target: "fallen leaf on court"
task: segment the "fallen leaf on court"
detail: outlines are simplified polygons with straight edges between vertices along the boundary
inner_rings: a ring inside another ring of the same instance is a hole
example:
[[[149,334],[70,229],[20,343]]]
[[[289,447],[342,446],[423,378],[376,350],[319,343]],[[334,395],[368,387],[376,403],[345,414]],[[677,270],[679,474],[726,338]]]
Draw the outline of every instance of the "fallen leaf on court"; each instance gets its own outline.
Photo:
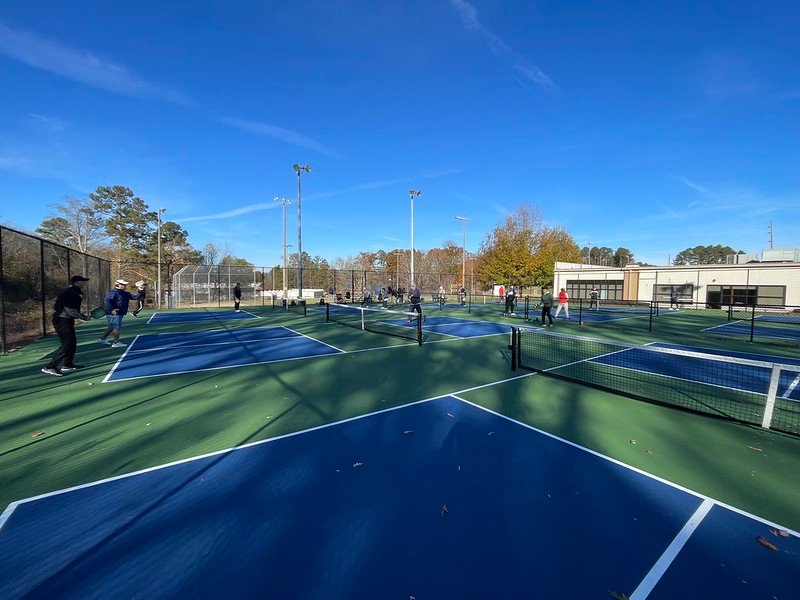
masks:
[[[145,427],[146,425],[146,427],[151,425],[151,423],[146,423]]]
[[[770,529],[770,533],[775,536],[788,537],[790,536],[789,532],[785,530],[778,530]]]
[[[610,590],[608,590],[608,592],[611,596],[613,598],[616,600],[629,600],[629,598],[627,595],[618,593]]]
[[[94,385],[93,382],[89,382],[88,385],[90,386]]]
[[[751,446],[748,445],[747,448],[752,450],[755,451],[761,452],[764,451],[760,448],[755,447]]]
[[[758,543],[767,548],[773,551],[777,551],[778,549],[777,547],[764,538],[758,535],[757,539]]]
[[[44,432],[38,432],[33,434],[32,433],[31,437],[36,438],[41,436],[44,435]]]
[[[636,438],[634,438],[630,440],[631,445],[632,444],[636,444],[637,442]]]
[[[407,430],[403,432],[406,436],[407,435],[413,434],[413,430]]]
[[[445,504],[442,508],[440,511],[441,516],[444,517],[449,512]]]
[[[454,415],[448,412],[447,415],[449,417],[453,418],[454,416]]]
[[[364,465],[360,462],[357,462],[353,464],[353,468],[358,468]]]
[[[653,454],[652,450],[646,450],[646,453],[651,455]]]
[[[495,432],[493,431],[491,432],[490,433],[489,431],[488,436],[491,436],[495,434]]]

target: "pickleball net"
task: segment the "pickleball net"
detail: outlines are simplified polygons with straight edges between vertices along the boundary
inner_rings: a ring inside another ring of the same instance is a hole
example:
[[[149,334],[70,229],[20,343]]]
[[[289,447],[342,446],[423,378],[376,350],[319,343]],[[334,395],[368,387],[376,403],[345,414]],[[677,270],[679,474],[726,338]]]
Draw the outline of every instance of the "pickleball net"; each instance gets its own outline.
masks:
[[[800,361],[775,357],[775,361],[759,360],[726,354],[724,350],[705,349],[697,351],[666,345],[643,345],[571,335],[533,328],[515,328],[512,332],[512,360],[514,366],[631,397],[800,435]]]
[[[329,302],[326,306],[326,320],[365,331],[416,341],[421,347],[423,340],[422,319],[421,315],[415,312],[404,312],[385,309],[378,309]]]

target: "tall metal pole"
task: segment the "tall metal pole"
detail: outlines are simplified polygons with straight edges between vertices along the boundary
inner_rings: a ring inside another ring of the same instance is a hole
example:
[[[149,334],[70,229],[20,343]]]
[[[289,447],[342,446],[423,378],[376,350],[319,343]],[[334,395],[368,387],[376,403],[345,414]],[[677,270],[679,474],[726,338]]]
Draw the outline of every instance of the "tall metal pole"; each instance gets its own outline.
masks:
[[[466,289],[465,284],[466,255],[466,223],[470,220],[465,217],[455,216],[456,219],[462,222],[462,284],[462,288]]]
[[[410,269],[410,283],[412,286],[415,282],[414,269],[414,198],[422,195],[421,191],[411,189],[409,191],[411,203],[411,246]]]
[[[312,168],[308,165],[302,166],[294,163],[293,168],[297,174],[298,180],[298,298],[302,298],[303,294],[302,271],[302,232],[301,209],[301,172],[310,172]]]
[[[283,237],[283,298],[285,302],[288,298],[287,273],[287,243],[286,235],[287,237],[286,220],[286,205],[292,203],[284,197],[280,199],[276,197],[274,200],[281,203],[282,207]],[[274,277],[273,279],[273,285],[274,283]]]
[[[161,309],[162,305],[162,273],[161,269],[162,267],[161,244],[161,231],[162,221],[161,217],[162,213],[166,211],[166,208],[159,208],[158,211],[157,240],[157,264],[158,262],[157,271],[157,294],[158,292],[157,305],[158,309]]]

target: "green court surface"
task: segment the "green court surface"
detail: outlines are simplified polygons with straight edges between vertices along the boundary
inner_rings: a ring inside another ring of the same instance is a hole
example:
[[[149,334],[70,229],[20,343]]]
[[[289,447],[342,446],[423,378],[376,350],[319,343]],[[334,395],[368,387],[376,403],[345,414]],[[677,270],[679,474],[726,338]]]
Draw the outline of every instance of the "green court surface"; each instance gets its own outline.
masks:
[[[307,317],[265,307],[247,308],[261,319],[228,321],[146,324],[151,312],[125,319],[123,341],[131,341],[136,335],[282,326],[343,351],[335,354],[107,383],[102,383],[123,352],[97,344],[102,322],[79,325],[77,361],[90,367],[57,379],[38,371],[58,345],[53,335],[0,358],[0,513],[13,501],[366,414],[451,393],[735,507],[796,530],[800,529],[800,438],[639,401],[527,372],[510,370],[509,336],[503,334],[462,339],[429,333],[422,348],[411,342],[325,322],[324,311],[310,305]],[[797,350],[705,339],[701,334],[675,337],[592,327],[590,335],[640,343],[663,341],[793,357],[800,356]],[[471,317],[458,309],[427,312],[431,317],[439,314],[519,324],[521,320],[483,313]],[[557,324],[558,331],[587,335],[587,328],[573,323]]]

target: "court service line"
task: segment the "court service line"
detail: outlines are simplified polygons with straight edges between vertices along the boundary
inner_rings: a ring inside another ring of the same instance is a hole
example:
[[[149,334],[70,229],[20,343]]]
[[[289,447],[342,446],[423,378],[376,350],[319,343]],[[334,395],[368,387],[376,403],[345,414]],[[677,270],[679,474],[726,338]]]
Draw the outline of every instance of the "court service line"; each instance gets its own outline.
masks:
[[[748,321],[737,320],[735,321],[731,321],[714,326],[708,327],[700,330],[701,332],[723,327],[726,327],[730,325],[739,325],[746,324]]]
[[[696,529],[714,506],[715,502],[709,499],[705,499],[664,552],[631,595],[629,600],[645,600],[660,580]]]
[[[145,325],[150,324],[150,323],[153,319],[158,313],[156,310],[146,322]]]
[[[789,386],[786,391],[781,397],[784,399],[791,399],[791,395],[800,383],[800,372],[792,382]]]
[[[106,383],[121,363],[124,358],[134,345],[138,339],[140,335],[137,335],[128,347],[127,347],[118,360],[106,376],[101,383]]]
[[[286,329],[300,336],[329,347],[342,353],[347,352],[337,347],[327,343],[295,330],[285,326],[282,326]]]
[[[241,345],[268,342],[278,340],[295,339],[299,337],[309,337],[300,335],[289,335],[250,340],[238,340],[223,342],[214,342],[190,344],[178,344],[171,346],[165,346],[139,349],[134,351],[138,353],[188,348],[197,348],[204,347],[236,344]],[[182,335],[192,335],[188,333]]]

